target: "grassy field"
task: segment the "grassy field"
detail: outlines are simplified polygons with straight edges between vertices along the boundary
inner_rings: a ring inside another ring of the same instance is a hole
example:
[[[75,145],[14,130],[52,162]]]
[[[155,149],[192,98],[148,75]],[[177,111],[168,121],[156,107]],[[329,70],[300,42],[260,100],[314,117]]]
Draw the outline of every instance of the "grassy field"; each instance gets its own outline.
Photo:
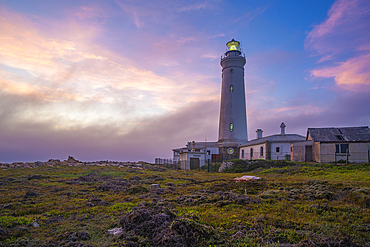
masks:
[[[145,164],[142,169],[119,168],[114,166],[91,166],[71,167],[61,166],[26,169],[17,168],[0,170],[0,246],[370,246],[370,164],[333,165],[329,164],[310,164],[263,162],[254,165],[248,172],[238,173],[221,173],[215,172],[172,170]],[[253,175],[263,178],[259,180],[240,183],[229,182],[230,179],[245,175]],[[123,233],[116,235],[109,234],[108,230],[122,227]],[[151,190],[151,184],[160,184],[160,189]]]

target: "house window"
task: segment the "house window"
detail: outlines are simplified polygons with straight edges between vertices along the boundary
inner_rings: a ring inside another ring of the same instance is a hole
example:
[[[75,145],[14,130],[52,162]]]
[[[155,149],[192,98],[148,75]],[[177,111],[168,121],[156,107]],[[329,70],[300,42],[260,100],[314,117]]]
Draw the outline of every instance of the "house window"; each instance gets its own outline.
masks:
[[[207,155],[210,155],[211,154],[211,150],[207,150]]]
[[[230,92],[233,93],[233,85],[231,85],[230,88]]]
[[[251,148],[250,151],[250,157],[252,160],[253,156],[253,148]]]
[[[344,153],[344,154],[348,152],[349,152],[349,144],[336,144],[336,153]]]
[[[276,147],[276,153],[279,153],[280,151],[280,147]]]
[[[232,122],[230,125],[230,131],[232,132],[234,127]]]
[[[263,156],[263,147],[260,147],[260,156]]]
[[[244,149],[242,149],[242,154],[241,155],[243,159],[244,157]]]

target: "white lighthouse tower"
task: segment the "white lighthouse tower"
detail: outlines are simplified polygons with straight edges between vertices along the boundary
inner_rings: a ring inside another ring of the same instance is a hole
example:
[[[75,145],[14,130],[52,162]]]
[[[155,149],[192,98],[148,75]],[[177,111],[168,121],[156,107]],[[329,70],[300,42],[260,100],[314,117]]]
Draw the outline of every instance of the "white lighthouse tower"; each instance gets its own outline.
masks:
[[[222,75],[221,104],[220,110],[219,133],[218,143],[219,145],[219,154],[223,154],[223,159],[229,159],[238,158],[238,145],[248,141],[247,133],[246,108],[244,78],[244,66],[246,63],[245,55],[243,55],[240,46],[240,42],[236,41],[233,39],[226,44],[227,48],[226,53],[221,57]]]

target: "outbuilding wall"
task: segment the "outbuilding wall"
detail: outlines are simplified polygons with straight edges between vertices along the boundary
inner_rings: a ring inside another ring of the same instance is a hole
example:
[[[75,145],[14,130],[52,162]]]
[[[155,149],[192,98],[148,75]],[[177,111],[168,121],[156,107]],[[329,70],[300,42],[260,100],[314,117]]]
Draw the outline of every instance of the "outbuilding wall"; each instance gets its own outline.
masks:
[[[316,155],[316,161],[322,163],[332,163],[340,161],[347,161],[347,153],[336,153],[336,144],[342,144],[340,143],[320,143],[318,142],[314,145],[319,147],[320,153]],[[348,143],[349,145],[348,162],[353,163],[364,163],[369,162],[369,143],[364,143],[358,142],[356,143]]]
[[[267,159],[266,152],[267,148],[266,147],[266,143],[261,143],[263,144],[258,144],[245,147],[241,147],[239,150],[239,158],[242,159],[246,160],[255,159]],[[250,156],[250,151],[252,147],[253,151],[253,157]],[[261,146],[263,149],[263,154],[261,157],[260,152]],[[243,151],[244,149],[244,157],[242,157]]]

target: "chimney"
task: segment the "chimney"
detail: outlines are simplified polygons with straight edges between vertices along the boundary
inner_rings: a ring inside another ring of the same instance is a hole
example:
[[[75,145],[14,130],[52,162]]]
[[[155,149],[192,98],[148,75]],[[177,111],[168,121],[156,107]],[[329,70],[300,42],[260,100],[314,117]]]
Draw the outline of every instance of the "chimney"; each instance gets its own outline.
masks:
[[[262,131],[263,133],[262,129],[257,129],[256,134],[256,138],[258,139],[262,138]]]
[[[195,150],[195,141],[192,141],[192,147],[191,151],[194,152]]]
[[[285,128],[286,126],[283,121],[281,125],[280,124],[281,131],[281,135],[285,135]]]

